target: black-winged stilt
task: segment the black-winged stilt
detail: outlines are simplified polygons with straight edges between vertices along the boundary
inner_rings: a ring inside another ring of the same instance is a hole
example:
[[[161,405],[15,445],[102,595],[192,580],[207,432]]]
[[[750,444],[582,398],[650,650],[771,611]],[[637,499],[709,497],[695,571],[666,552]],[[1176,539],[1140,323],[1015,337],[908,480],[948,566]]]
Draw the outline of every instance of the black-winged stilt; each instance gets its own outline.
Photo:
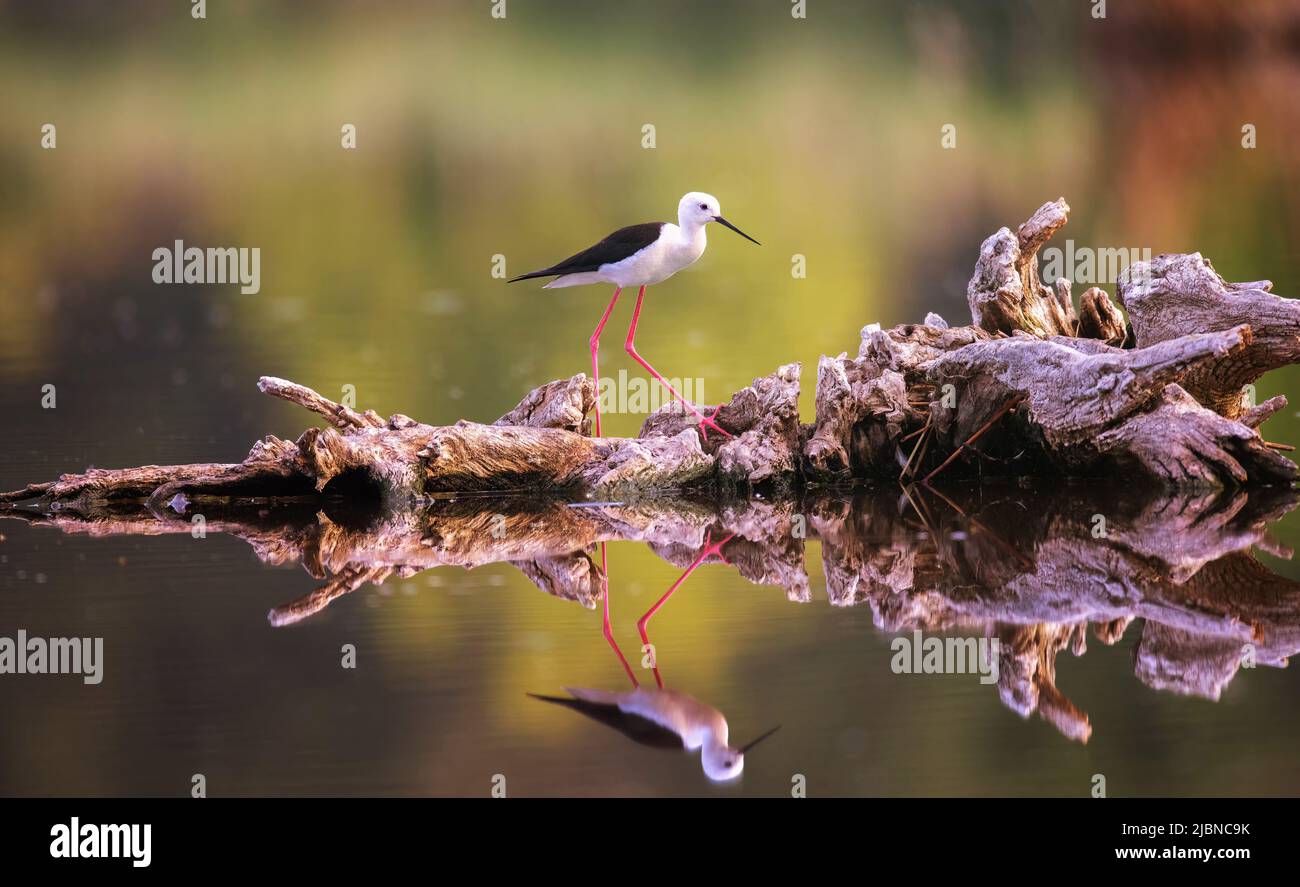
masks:
[[[543,288],[555,288],[600,283],[612,284],[617,288],[589,341],[594,383],[597,388],[597,404],[595,412],[595,435],[600,436],[598,348],[600,336],[624,287],[640,286],[625,344],[627,353],[665,387],[698,418],[702,434],[706,439],[709,426],[727,436],[732,435],[717,424],[712,415],[705,417],[661,376],[635,349],[634,339],[647,286],[660,283],[696,261],[706,249],[705,225],[715,221],[758,245],[758,242],[722,217],[718,199],[703,192],[691,192],[683,196],[678,206],[678,224],[656,222],[634,225],[619,229],[591,247],[549,267],[512,278],[509,282],[545,277],[555,277]]]

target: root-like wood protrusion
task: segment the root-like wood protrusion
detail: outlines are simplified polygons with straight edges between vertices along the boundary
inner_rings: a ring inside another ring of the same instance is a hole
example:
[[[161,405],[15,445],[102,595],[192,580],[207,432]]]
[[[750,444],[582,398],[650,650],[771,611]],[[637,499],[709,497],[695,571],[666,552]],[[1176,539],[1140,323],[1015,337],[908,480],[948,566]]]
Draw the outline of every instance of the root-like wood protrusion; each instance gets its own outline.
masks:
[[[1178,339],[1193,333],[1217,331],[1248,323],[1253,333],[1249,346],[1189,373],[1179,384],[1199,402],[1232,420],[1240,417],[1253,406],[1243,389],[1268,371],[1300,360],[1300,302],[1271,294],[1272,282],[1227,283],[1199,253],[1159,256],[1149,262],[1135,263],[1120,276],[1118,297],[1130,315],[1138,348]]]

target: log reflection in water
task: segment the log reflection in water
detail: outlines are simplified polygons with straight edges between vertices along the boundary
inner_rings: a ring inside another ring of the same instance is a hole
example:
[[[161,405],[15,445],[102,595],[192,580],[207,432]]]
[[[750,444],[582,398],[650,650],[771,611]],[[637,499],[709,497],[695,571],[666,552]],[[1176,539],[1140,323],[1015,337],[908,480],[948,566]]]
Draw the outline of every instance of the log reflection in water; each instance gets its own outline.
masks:
[[[4,514],[71,532],[99,535],[192,532],[192,513],[202,508],[207,530],[240,536],[269,564],[297,562],[322,583],[314,592],[269,612],[275,626],[298,622],[361,586],[438,567],[510,562],[545,592],[592,607],[601,600],[603,572],[592,553],[598,542],[642,541],[664,560],[686,567],[708,539],[732,535],[726,558],[749,583],[781,586],[793,602],[813,599],[805,564],[804,539],[820,539],[828,601],[835,606],[870,606],[876,627],[888,633],[917,630],[995,636],[1000,640],[999,693],[1004,704],[1024,717],[1036,712],[1068,737],[1088,740],[1090,719],[1056,687],[1055,662],[1061,649],[1083,655],[1089,626],[1100,643],[1115,644],[1133,619],[1143,619],[1134,668],[1139,679],[1156,689],[1216,700],[1243,664],[1281,666],[1300,648],[1300,584],[1274,573],[1252,556],[1252,547],[1290,557],[1267,533],[1267,527],[1296,506],[1297,493],[1285,487],[1199,494],[1140,493],[1130,489],[1065,486],[1050,491],[987,485],[936,490],[923,486],[860,493],[854,496],[718,503],[672,500],[600,503],[465,498],[427,502],[416,508],[355,514],[332,502],[207,501],[162,509],[120,503],[98,513],[14,511]]]

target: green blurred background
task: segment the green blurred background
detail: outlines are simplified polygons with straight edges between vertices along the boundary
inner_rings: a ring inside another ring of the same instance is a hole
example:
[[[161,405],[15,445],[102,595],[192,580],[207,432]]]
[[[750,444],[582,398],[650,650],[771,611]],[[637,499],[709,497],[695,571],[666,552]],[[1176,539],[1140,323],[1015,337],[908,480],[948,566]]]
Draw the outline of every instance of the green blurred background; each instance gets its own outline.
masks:
[[[719,229],[699,264],[650,293],[641,349],[666,375],[700,377],[715,399],[790,360],[803,361],[811,389],[817,355],[855,349],[862,324],[919,321],[928,310],[965,322],[965,285],[981,239],[1060,195],[1075,208],[1057,243],[1204,252],[1229,279],[1273,279],[1281,293],[1300,291],[1297,73],[1294,4],[1114,3],[1105,20],[1091,19],[1088,2],[867,4],[815,2],[806,20],[792,19],[788,3],[547,3],[512,0],[502,21],[483,3],[216,3],[196,22],[185,3],[10,3],[0,10],[0,78],[5,83],[0,152],[5,198],[0,206],[0,342],[5,380],[27,385],[67,362],[100,364],[96,380],[151,396],[173,373],[145,382],[142,370],[169,357],[206,399],[214,381],[202,360],[216,348],[240,359],[221,413],[256,400],[249,387],[259,373],[282,374],[331,394],[352,383],[362,405],[437,422],[496,418],[533,384],[587,369],[586,340],[608,295],[603,286],[542,293],[537,282],[508,286],[489,275],[497,253],[515,274],[555,261],[626,223],[672,217],[680,194],[695,188],[717,194],[727,215],[765,243],[760,250]],[[153,286],[152,249],[181,238],[191,245],[261,247],[262,293],[243,297],[232,287]],[[630,310],[625,304],[612,324],[605,366],[632,369],[617,347]],[[58,149],[39,148],[40,126],[58,125]],[[341,124],[358,126],[357,150],[340,148]],[[1257,126],[1258,148],[1241,148],[1242,124]],[[807,256],[807,279],[791,278],[791,255]],[[941,149],[940,128],[956,125],[957,149]],[[639,416],[612,419],[613,433],[633,432]],[[1297,427],[1288,412],[1272,433],[1292,438]],[[643,124],[656,126],[657,148],[641,148]],[[112,436],[117,423],[107,410],[97,431]]]
[[[810,418],[817,356],[855,350],[863,324],[918,321],[929,311],[966,323],[965,286],[982,239],[1060,195],[1073,205],[1072,221],[1053,244],[1203,252],[1229,280],[1273,279],[1280,294],[1300,293],[1300,13],[1295,2],[1113,1],[1100,21],[1085,0],[1029,2],[808,3],[807,19],[792,19],[789,2],[509,2],[502,21],[488,2],[211,2],[198,22],[185,2],[0,2],[0,250],[0,489],[95,465],[239,460],[260,435],[297,436],[310,417],[256,394],[258,375],[282,375],[335,397],[352,384],[359,406],[440,423],[497,418],[534,385],[588,369],[586,341],[609,294],[601,287],[548,291],[491,277],[496,253],[515,275],[564,257],[625,223],[670,218],[683,191],[708,190],[762,248],[718,230],[699,264],[651,291],[637,345],[666,376],[701,377],[712,401],[793,359],[805,364],[804,416]],[[305,575],[261,568],[235,540],[210,540],[199,555],[182,540],[82,540],[12,527],[8,532],[3,625],[105,635],[132,654],[133,681],[100,691],[30,685],[8,703],[39,729],[8,741],[0,783],[10,791],[186,791],[194,757],[222,761],[240,791],[476,791],[493,753],[518,748],[517,733],[588,737],[552,711],[516,712],[522,691],[617,682],[592,613],[544,596],[506,566],[485,571],[503,587],[485,597],[421,593],[370,612],[391,589],[359,593],[301,632],[269,630],[262,608],[311,587]],[[755,727],[789,714],[829,732],[785,738],[792,768],[832,747],[846,762],[833,783],[845,792],[1082,793],[1097,763],[1040,724],[1022,725],[978,687],[950,698],[859,676],[834,651],[868,650],[881,671],[889,653],[866,614],[792,608],[772,588],[731,603],[751,588],[722,570],[660,618],[683,638],[675,671],[693,691]],[[1151,697],[1115,649],[1100,651],[1073,680],[1099,728],[1091,750],[1147,792],[1296,791],[1296,772],[1278,772],[1294,719],[1295,683],[1272,673],[1248,676],[1270,695],[1247,708]],[[260,247],[262,288],[154,286],[152,251],[179,238],[188,245]],[[343,690],[329,677],[293,675],[291,656],[329,652],[358,632],[375,639],[389,681]],[[566,783],[536,781],[534,791],[695,791],[701,779],[693,763],[647,781],[584,783],[576,761]],[[621,546],[622,590],[647,605],[678,571],[637,547]],[[618,346],[631,309],[625,301],[607,333],[603,370],[633,369]],[[888,734],[842,711],[847,700],[893,714]],[[1295,406],[1269,421],[1271,440],[1298,442]],[[376,730],[339,727],[329,745],[320,724],[359,710]],[[1299,374],[1285,370],[1261,381],[1259,396],[1295,392]],[[1231,736],[1233,767],[1199,768]],[[606,433],[634,434],[642,416],[614,415]],[[357,150],[340,148],[342,124],[357,125]],[[57,385],[58,409],[39,408],[44,384]],[[57,125],[57,149],[39,147],[44,123]],[[1256,126],[1258,148],[1242,149],[1242,125]],[[791,277],[792,255],[807,256],[807,278]],[[486,581],[477,574],[444,581],[472,590]],[[956,149],[941,148],[943,125],[956,126]],[[280,757],[295,741],[319,756]],[[748,787],[784,791],[782,774]],[[643,125],[656,127],[656,148],[642,148]],[[556,758],[531,752],[529,772]],[[480,753],[482,766],[448,770]]]

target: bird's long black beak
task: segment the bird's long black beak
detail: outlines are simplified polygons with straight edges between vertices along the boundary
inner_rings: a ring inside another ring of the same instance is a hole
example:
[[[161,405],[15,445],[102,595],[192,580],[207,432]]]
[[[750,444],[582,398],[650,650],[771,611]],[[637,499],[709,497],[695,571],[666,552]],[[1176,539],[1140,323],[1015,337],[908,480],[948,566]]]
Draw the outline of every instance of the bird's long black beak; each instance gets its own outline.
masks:
[[[758,245],[762,245],[758,241],[746,234],[734,225],[721,216],[715,216],[714,220],[722,225],[754,243]]]
[[[739,749],[740,753],[744,754],[772,735],[780,729],[780,725],[777,726],[766,732]]]

